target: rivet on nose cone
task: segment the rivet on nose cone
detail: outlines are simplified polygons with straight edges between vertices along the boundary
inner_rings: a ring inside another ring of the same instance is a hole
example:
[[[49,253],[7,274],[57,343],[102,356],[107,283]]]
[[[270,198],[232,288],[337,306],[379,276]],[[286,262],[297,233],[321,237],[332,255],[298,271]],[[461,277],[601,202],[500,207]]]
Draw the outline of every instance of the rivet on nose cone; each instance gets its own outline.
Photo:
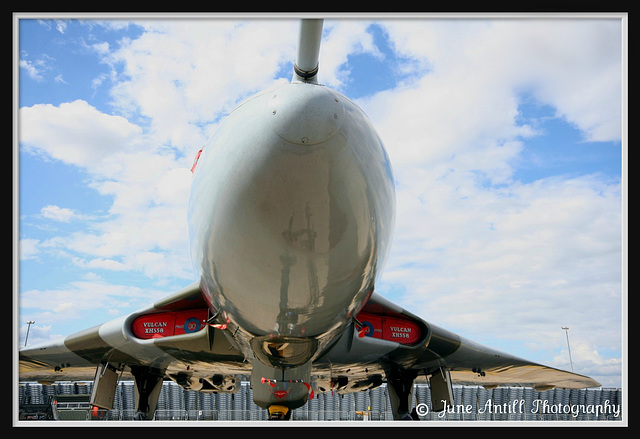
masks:
[[[305,145],[313,145],[321,143],[332,137],[341,129],[344,118],[344,106],[335,96],[332,91],[322,86],[302,83],[284,85],[275,92],[271,99],[267,101],[267,117],[274,132],[284,139],[294,144]]]

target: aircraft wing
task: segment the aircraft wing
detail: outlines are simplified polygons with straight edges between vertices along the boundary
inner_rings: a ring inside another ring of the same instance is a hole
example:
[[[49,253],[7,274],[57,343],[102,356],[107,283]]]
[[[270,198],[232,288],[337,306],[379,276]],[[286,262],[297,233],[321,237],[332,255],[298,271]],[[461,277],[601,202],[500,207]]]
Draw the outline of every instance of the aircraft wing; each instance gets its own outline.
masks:
[[[539,364],[498,351],[478,344],[465,338],[459,337],[459,346],[454,353],[450,354],[444,361],[451,373],[453,383],[464,385],[481,385],[488,388],[499,386],[531,387],[539,391],[543,391],[556,387],[560,388],[575,389],[599,387],[599,383],[589,377]],[[430,363],[430,358],[437,350],[437,346],[422,355],[420,365],[426,365]],[[437,331],[433,325],[432,330]]]
[[[187,389],[224,392],[236,392],[240,381],[248,379],[251,372],[251,365],[231,342],[233,335],[222,325],[211,325],[209,310],[200,291],[199,284],[195,283],[168,297],[134,313],[68,336],[64,339],[19,348],[19,380],[41,382],[94,380],[98,365],[108,365],[126,378],[139,366],[161,371],[164,379],[172,379]],[[538,390],[553,388],[578,388],[599,387],[599,383],[587,377],[535,363],[480,345],[421,319],[374,293],[367,303],[337,342],[314,361],[311,374],[315,392],[332,391],[339,393],[355,392],[388,382],[397,374],[411,381],[431,380],[443,371],[449,371],[452,384],[481,385],[489,388],[501,385],[532,387]]]
[[[192,387],[196,390],[220,385],[220,376],[240,376],[250,372],[242,354],[230,344],[220,325],[211,325],[208,321],[210,317],[207,305],[203,299],[198,282],[170,296],[134,313],[68,336],[60,340],[22,347],[19,351],[19,377],[21,381],[35,380],[48,383],[63,380],[77,381],[94,379],[98,365],[108,365],[126,377],[137,367],[144,367],[163,372],[165,378],[170,378],[188,388]],[[207,377],[219,377],[213,382],[191,382],[194,370],[201,370],[200,365],[205,369]],[[215,390],[220,391],[236,391],[235,387]]]
[[[479,344],[427,322],[374,293],[357,317],[352,332],[343,334],[343,338],[327,356],[326,361],[332,365],[333,375],[342,371],[336,365],[344,365],[344,370],[358,376],[358,371],[366,370],[369,374],[361,374],[359,378],[351,379],[351,385],[346,385],[343,391],[358,391],[371,377],[371,371],[376,370],[388,379],[395,372],[418,381],[435,377],[445,371],[449,372],[451,384],[470,385],[480,385],[490,388],[503,385],[525,387],[531,387],[539,391],[547,390],[555,387],[573,389],[599,387],[599,383],[589,377],[535,363]],[[351,360],[360,361],[355,365]]]

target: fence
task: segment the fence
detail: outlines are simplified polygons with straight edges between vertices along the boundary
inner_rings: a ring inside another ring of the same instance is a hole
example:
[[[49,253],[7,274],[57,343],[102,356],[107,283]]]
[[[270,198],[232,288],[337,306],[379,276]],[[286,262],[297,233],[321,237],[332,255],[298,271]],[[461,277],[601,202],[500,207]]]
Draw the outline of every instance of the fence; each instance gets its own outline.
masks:
[[[454,405],[441,412],[431,411],[430,390],[429,385],[415,385],[413,403],[420,420],[445,421],[622,421],[622,389],[584,389],[578,390],[554,389],[539,393],[531,388],[509,387],[500,387],[488,390],[482,387],[468,386],[454,386]],[[217,394],[189,391],[168,380],[163,385],[154,419],[159,421],[168,420],[211,421],[261,421],[267,419],[267,411],[255,405],[249,383],[243,383],[236,394]],[[386,384],[377,388],[344,395],[328,393],[319,393],[304,406],[293,411],[292,421],[387,421],[393,419]],[[21,406],[46,404],[51,395],[91,394],[92,382],[76,383],[56,383],[50,386],[33,383],[20,383],[19,398]],[[118,384],[113,410],[99,412],[89,419],[114,420],[125,421],[135,419],[135,391],[133,382],[124,381]],[[80,413],[65,413],[71,417],[83,417]]]

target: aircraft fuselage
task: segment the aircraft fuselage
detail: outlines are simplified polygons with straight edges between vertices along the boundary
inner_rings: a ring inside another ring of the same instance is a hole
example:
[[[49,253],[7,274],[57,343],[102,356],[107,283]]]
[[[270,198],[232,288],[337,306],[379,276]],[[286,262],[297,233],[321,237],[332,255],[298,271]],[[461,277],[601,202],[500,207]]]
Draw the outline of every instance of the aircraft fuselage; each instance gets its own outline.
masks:
[[[376,277],[388,252],[394,221],[395,197],[391,168],[383,145],[365,114],[346,97],[324,86],[301,82],[291,82],[260,93],[245,101],[226,118],[204,148],[195,168],[189,208],[189,225],[193,260],[200,275],[204,296],[219,320],[236,328],[236,343],[246,355],[278,367],[294,367],[306,362],[344,328],[361,308],[372,291]],[[286,347],[272,343],[286,341]]]

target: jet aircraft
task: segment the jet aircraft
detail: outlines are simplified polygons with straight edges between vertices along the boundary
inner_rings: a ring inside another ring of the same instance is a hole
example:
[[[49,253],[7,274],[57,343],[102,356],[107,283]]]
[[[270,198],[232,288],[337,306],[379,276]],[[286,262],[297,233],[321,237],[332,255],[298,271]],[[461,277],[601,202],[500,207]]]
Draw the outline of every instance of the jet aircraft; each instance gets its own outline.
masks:
[[[410,419],[412,390],[415,382],[429,382],[434,411],[453,404],[453,383],[491,387],[504,385],[532,387],[536,389],[600,387],[600,383],[584,376],[538,364],[480,345],[426,321],[375,293],[375,286],[390,247],[395,217],[395,193],[392,170],[384,145],[365,113],[346,97],[318,82],[318,63],[323,23],[322,19],[304,19],[301,25],[292,81],[253,95],[232,111],[196,157],[188,213],[191,252],[199,280],[168,297],[135,312],[55,341],[22,347],[19,352],[19,379],[51,383],[57,380],[93,380],[92,405],[111,410],[118,380],[126,378],[135,380],[137,419],[153,419],[163,379],[171,379],[187,390],[234,393],[245,379],[251,382],[255,404],[269,411],[269,419],[289,419],[293,411],[321,392],[353,393],[387,383],[394,419]]]

